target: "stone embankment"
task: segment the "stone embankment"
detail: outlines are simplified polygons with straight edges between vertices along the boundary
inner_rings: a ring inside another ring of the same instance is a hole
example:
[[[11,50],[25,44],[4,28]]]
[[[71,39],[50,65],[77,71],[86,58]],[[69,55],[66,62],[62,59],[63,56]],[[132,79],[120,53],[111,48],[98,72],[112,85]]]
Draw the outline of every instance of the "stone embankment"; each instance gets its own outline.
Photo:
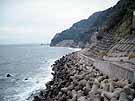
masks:
[[[83,64],[79,63],[79,60],[81,59],[78,58],[76,53],[72,53],[72,54],[65,56],[64,56],[59,60],[55,61],[55,62],[52,66],[53,74],[52,72],[53,78],[53,79],[46,84],[46,89],[41,91],[39,96],[35,96],[33,100],[34,101],[133,101],[133,100],[135,97],[135,83],[128,80],[124,80],[112,79],[107,76],[97,69],[95,67],[92,63],[88,65]]]

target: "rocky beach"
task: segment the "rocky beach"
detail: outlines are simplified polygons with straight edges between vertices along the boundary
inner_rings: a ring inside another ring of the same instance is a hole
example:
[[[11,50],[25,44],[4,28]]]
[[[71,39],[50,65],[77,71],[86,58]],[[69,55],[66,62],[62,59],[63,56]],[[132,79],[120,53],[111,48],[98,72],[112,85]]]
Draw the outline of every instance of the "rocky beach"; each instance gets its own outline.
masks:
[[[135,97],[135,82],[124,79],[118,80],[120,79],[113,79],[103,73],[97,69],[96,68],[93,64],[90,64],[89,66],[80,62],[80,58],[77,56],[77,52],[75,52],[68,55],[64,56],[55,62],[52,66],[52,71],[53,69],[52,76],[53,74],[53,79],[47,83],[46,84],[46,89],[42,90],[39,95],[40,96],[34,96],[33,101],[133,101]]]

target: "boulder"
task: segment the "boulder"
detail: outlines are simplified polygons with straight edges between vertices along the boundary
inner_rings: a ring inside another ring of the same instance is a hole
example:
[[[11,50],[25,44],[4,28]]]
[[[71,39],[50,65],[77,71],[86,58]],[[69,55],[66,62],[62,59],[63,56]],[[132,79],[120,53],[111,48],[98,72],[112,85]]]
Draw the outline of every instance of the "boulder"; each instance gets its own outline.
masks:
[[[11,74],[7,74],[6,77],[12,77],[12,75]]]

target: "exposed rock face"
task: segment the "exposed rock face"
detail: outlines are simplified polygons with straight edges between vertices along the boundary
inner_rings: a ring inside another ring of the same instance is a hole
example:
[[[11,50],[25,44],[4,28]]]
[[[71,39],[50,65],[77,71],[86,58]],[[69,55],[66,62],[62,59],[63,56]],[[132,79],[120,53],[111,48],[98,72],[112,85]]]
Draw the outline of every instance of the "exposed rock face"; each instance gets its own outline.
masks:
[[[74,40],[64,40],[55,45],[57,47],[66,47],[64,46],[69,47],[71,47],[71,44],[73,48],[74,47],[76,46],[74,42]]]
[[[55,36],[51,41],[51,46],[58,46],[59,43],[63,42],[65,41],[63,40],[73,40],[75,47],[76,46],[76,44],[78,48],[78,46],[81,47],[85,46],[86,43],[90,43],[88,41],[93,33],[93,32],[97,31],[97,29],[100,25],[101,27],[102,21],[103,18],[101,16],[100,18],[101,12],[96,12],[98,13],[95,13],[87,19],[82,20],[74,24],[73,25],[72,27],[66,30],[61,32],[62,33],[57,33]],[[72,46],[73,44],[69,41],[68,46],[70,45],[70,47],[74,47],[74,46]],[[98,18],[99,22],[98,24],[96,23]],[[59,45],[65,46],[67,46],[63,43],[63,45],[61,44]],[[90,32],[91,32],[91,34],[87,33]],[[83,35],[85,34],[86,36]],[[83,44],[78,44],[81,43]]]
[[[109,33],[116,37],[115,38],[119,37],[121,38],[131,34],[132,24],[132,22],[133,12],[135,8],[135,4],[134,0],[120,0],[115,6],[108,9],[104,11],[94,13],[94,14],[87,19],[80,21],[74,24],[73,25],[72,27],[66,30],[61,32],[62,33],[57,33],[53,39],[51,41],[51,46],[57,46],[59,43],[59,46],[65,46],[67,45],[71,47],[82,47],[80,48],[88,47],[93,43],[93,39],[92,41],[91,38],[95,32],[99,32],[97,33],[101,36],[103,36],[107,33],[107,34]],[[68,44],[62,43],[65,40],[73,40],[73,43],[69,42]],[[103,34],[104,32],[105,34]]]

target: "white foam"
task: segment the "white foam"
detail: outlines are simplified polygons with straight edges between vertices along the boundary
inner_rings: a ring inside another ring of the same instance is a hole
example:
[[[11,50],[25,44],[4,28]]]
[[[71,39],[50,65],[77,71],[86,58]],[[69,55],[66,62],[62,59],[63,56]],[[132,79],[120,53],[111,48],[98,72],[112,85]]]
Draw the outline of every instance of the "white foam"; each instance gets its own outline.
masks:
[[[67,48],[74,51],[80,51],[82,49],[80,48]]]
[[[52,79],[52,75],[51,74],[52,70],[51,66],[54,62],[54,61],[58,59],[50,59],[48,62],[48,68],[47,69],[48,73],[46,75],[48,76],[45,77],[44,78],[42,73],[37,75],[31,79],[29,79],[28,78],[28,82],[30,80],[31,81],[31,85],[33,86],[27,87],[26,88],[24,92],[22,89],[22,93],[20,93],[17,95],[16,95],[12,97],[16,100],[13,101],[19,101],[17,100],[22,101],[31,101],[32,99],[32,97],[29,97],[34,94],[35,94],[41,90],[41,89],[45,89],[45,83],[46,83]],[[42,69],[43,71],[43,68]]]

